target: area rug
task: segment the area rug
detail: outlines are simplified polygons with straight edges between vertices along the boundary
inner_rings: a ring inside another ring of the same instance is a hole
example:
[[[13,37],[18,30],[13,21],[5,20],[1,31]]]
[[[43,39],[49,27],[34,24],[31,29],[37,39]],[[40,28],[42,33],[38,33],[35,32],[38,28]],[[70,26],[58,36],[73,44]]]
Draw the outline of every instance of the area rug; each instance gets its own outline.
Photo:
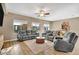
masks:
[[[24,42],[34,54],[38,54],[40,52],[45,51],[51,47],[52,46],[52,42],[48,41],[44,42],[46,43],[41,44],[37,44],[36,41],[37,40],[27,40],[29,41],[24,41]]]

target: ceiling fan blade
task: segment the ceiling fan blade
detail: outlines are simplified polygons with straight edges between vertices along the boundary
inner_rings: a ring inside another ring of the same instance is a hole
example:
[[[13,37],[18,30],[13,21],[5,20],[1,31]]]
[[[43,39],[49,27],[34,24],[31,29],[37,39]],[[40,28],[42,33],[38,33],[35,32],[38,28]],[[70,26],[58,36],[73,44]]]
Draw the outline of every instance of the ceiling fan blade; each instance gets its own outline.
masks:
[[[45,15],[49,15],[51,13],[45,13]]]

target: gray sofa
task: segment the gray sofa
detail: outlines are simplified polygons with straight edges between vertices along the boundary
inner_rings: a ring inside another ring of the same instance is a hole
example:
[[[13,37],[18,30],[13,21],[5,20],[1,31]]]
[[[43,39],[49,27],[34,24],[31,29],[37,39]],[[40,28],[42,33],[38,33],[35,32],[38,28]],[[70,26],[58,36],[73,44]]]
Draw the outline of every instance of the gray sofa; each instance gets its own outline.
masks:
[[[57,35],[56,31],[49,31],[51,30],[47,31],[44,33],[42,33],[42,36],[46,38],[48,40],[52,42],[53,42],[55,36],[57,36]]]
[[[17,39],[20,41],[26,40],[30,38],[29,37],[25,30],[20,30],[17,35]]]
[[[64,37],[65,38],[60,39],[62,38],[57,39],[59,38],[55,39],[58,41],[55,41],[54,48],[55,50],[65,52],[72,52],[76,42],[78,38],[78,35],[77,37],[76,33],[69,32],[65,34]]]
[[[17,39],[20,41],[27,40],[35,39],[38,35],[39,34],[30,30],[20,30],[17,35]]]

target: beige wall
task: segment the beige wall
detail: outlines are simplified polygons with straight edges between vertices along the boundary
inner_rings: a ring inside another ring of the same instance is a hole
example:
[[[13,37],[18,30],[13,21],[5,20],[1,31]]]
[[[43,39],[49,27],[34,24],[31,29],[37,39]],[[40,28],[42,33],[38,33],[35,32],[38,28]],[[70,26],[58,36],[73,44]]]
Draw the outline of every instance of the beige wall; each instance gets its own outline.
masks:
[[[14,33],[13,28],[13,20],[16,19],[23,20],[27,20],[28,22],[28,29],[32,28],[31,27],[32,22],[40,22],[40,20],[35,18],[24,16],[16,14],[10,13],[6,14],[5,13],[3,23],[3,27],[0,27],[0,33],[3,33],[4,34],[4,38],[7,39],[12,39],[13,33]],[[77,33],[79,33],[79,26],[78,28],[79,24],[79,18],[72,18],[74,19],[69,19],[58,21],[53,22],[43,21],[43,23],[47,23],[45,22],[50,23],[50,29],[53,30],[60,30],[61,28],[61,23],[64,21],[69,21],[71,26],[71,31],[73,31]]]
[[[50,21],[50,30],[54,30],[53,29],[52,26],[53,28],[53,23],[54,22]]]
[[[2,34],[3,30],[2,32],[3,27],[0,27],[0,34]]]
[[[0,27],[0,33],[3,33],[4,34],[4,38],[7,39],[12,39],[13,33],[14,33],[13,28],[13,20],[16,19],[23,20],[27,20],[28,22],[28,29],[31,29],[31,26],[32,22],[40,22],[40,20],[35,18],[24,16],[16,14],[10,13],[6,14],[5,13],[3,23],[3,27]],[[69,21],[71,26],[71,31],[73,31],[77,33],[79,33],[79,26],[78,28],[79,24],[79,18],[72,18],[74,19],[69,19],[58,21],[53,22],[43,21],[43,23],[47,23],[45,22],[50,23],[50,29],[53,30],[60,30],[61,28],[61,23],[64,21]]]
[[[52,22],[52,24],[53,24],[51,28],[53,29],[51,30],[60,30],[61,29],[61,25],[63,21],[69,21],[71,28],[70,26],[70,30],[77,33],[78,35],[79,33],[79,18],[77,18],[79,17],[75,18],[63,20]]]
[[[28,27],[26,28],[31,29],[31,26],[32,22],[40,22],[40,20],[35,18],[25,16],[12,13],[8,12],[10,13],[5,14],[3,23],[3,27],[1,29],[0,27],[0,31],[3,31],[4,37],[4,39],[12,39],[13,37],[14,32],[13,27],[13,20],[17,19],[22,20],[27,20],[28,22]],[[45,23],[49,21],[43,21]]]
[[[6,13],[5,4],[3,2],[2,5],[4,13]],[[4,33],[3,32],[3,26],[0,26],[0,34]]]

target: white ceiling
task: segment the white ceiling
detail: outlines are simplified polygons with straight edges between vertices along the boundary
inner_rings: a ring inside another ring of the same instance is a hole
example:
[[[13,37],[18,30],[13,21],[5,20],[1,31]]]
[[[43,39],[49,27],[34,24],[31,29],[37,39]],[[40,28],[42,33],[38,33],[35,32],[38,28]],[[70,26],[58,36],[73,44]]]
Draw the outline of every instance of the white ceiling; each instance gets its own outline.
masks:
[[[6,6],[6,10],[9,12],[11,12],[23,15],[33,17],[41,19],[38,17],[37,16],[35,13],[35,10],[41,7],[42,6],[46,7],[46,8],[50,9],[50,15],[43,18],[44,20],[53,21],[64,19],[70,18],[79,17],[79,4],[77,3],[9,3],[5,4]]]

